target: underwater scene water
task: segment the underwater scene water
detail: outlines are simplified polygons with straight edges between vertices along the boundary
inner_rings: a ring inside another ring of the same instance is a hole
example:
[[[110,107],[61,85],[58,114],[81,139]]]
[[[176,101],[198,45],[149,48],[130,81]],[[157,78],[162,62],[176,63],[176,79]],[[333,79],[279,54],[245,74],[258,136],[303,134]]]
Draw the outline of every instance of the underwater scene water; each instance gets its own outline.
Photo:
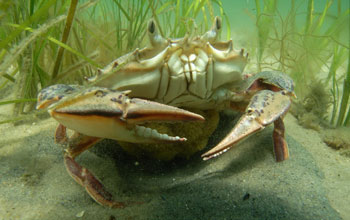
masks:
[[[195,1],[177,0],[80,0],[24,0],[8,1],[0,1],[0,220],[27,219],[240,219],[350,219],[350,44],[350,12],[348,0],[199,0]]]

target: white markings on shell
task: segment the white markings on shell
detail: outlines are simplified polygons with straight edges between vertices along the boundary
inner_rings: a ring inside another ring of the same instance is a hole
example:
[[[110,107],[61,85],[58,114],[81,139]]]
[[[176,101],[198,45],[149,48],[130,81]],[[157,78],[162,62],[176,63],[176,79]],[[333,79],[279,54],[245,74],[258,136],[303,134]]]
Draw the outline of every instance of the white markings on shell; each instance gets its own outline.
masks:
[[[203,99],[211,95],[212,76],[213,72],[207,72],[209,58],[205,51],[199,48],[194,49],[194,53],[188,55],[184,54],[182,49],[179,49],[173,52],[169,58],[167,65],[168,69],[163,68],[162,72],[166,73],[169,78],[169,85],[165,94],[164,87],[162,85],[160,90],[164,96],[159,94],[158,98],[163,98],[164,103],[171,103],[175,98],[178,101],[185,101],[184,97],[182,98],[177,98],[180,96],[187,93],[192,94]]]

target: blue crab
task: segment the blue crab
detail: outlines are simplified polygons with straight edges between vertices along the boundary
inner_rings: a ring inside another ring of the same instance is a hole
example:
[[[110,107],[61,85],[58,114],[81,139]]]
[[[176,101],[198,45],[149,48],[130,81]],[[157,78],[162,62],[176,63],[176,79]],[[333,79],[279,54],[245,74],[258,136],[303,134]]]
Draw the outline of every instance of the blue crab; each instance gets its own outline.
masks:
[[[222,26],[221,19],[216,16],[211,30],[200,36],[186,36],[180,39],[165,39],[158,32],[155,22],[151,20],[148,25],[147,30],[151,46],[131,52],[115,60],[103,69],[98,70],[98,76],[93,81],[94,87],[86,88],[74,85],[54,85],[42,90],[38,96],[37,109],[47,108],[52,117],[60,123],[56,131],[56,142],[63,143],[68,146],[64,154],[64,160],[68,172],[78,183],[82,185],[94,200],[103,205],[111,207],[125,207],[128,203],[115,201],[95,176],[88,170],[77,163],[74,159],[101,139],[105,138],[136,143],[175,142],[184,142],[187,138],[158,133],[156,129],[147,128],[141,124],[152,121],[204,121],[202,116],[183,109],[231,109],[243,112],[241,118],[228,135],[212,149],[201,155],[205,161],[225,152],[242,139],[264,128],[274,122],[273,138],[274,142],[274,152],[276,161],[286,160],[289,156],[287,144],[284,137],[284,125],[282,120],[290,106],[294,88],[293,81],[285,74],[274,71],[261,72],[247,78],[242,74],[247,61],[248,55],[242,50],[236,51],[233,47],[232,40],[221,41],[217,39]],[[68,138],[66,134],[66,127],[77,132]]]

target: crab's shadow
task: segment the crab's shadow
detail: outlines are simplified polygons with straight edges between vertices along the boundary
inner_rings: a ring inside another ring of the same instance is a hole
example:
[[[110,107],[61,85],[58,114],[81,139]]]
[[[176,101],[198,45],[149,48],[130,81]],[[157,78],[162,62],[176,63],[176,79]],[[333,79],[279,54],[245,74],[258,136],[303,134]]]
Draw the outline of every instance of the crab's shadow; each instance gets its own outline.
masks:
[[[203,161],[200,154],[213,147],[226,136],[239,119],[240,114],[234,114],[220,113],[220,120],[217,128],[209,139],[207,146],[202,152],[198,152],[188,159],[179,158],[169,161],[162,161],[145,157],[135,157],[128,154],[119,146],[117,142],[110,140],[104,140],[91,150],[100,157],[108,157],[112,158],[118,171],[118,175],[123,179],[132,179],[127,181],[131,183],[133,179],[152,176],[152,179],[170,181],[176,178],[183,178],[190,177],[188,181],[182,181],[183,184],[199,179],[211,178],[214,176],[228,177],[239,173],[255,166],[255,164],[260,163],[269,157],[272,158],[272,143],[270,130],[261,134],[254,134],[259,136],[253,144],[245,144],[243,140],[243,146],[239,143],[236,147],[224,154],[218,157],[208,161]],[[220,164],[219,169],[206,169],[216,163]],[[240,153],[234,153],[238,149]],[[150,185],[155,184],[151,181]]]

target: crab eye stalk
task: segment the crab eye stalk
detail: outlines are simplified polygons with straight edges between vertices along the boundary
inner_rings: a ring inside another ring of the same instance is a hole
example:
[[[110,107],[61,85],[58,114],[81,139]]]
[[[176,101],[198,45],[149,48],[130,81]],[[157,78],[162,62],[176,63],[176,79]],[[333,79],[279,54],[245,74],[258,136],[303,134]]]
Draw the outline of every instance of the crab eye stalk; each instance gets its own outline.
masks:
[[[207,41],[211,43],[215,42],[217,37],[219,34],[221,30],[222,26],[222,21],[220,17],[216,16],[215,18],[211,29],[203,35],[201,37],[202,40]]]
[[[150,20],[149,24],[148,25],[148,30],[150,34],[154,34],[154,33],[156,30],[155,24],[153,20]]]
[[[217,16],[216,15],[214,22],[216,31],[217,30],[221,30],[222,24],[221,18]],[[212,29],[214,29],[213,27]]]
[[[152,19],[151,19],[148,24],[147,30],[150,42],[153,47],[163,47],[167,44],[167,40],[162,37],[158,32],[158,30],[155,21]]]

